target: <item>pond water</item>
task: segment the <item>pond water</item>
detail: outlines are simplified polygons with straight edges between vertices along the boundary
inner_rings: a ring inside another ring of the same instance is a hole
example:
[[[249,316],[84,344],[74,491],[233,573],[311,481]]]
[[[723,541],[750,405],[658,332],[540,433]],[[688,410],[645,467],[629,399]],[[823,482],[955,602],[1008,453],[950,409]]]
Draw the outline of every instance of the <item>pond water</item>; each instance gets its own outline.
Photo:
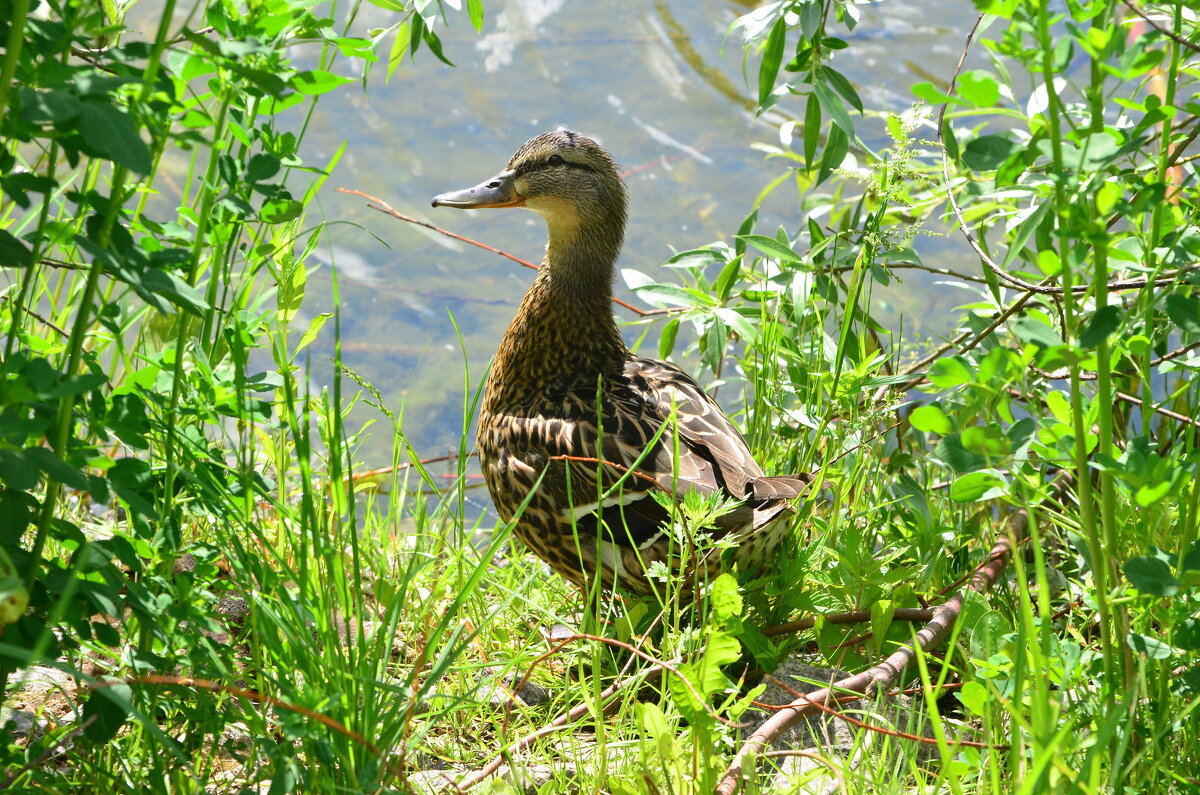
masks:
[[[331,223],[322,257],[339,269],[342,353],[346,364],[377,385],[392,408],[404,412],[404,428],[422,457],[454,451],[463,425],[464,359],[475,387],[531,278],[531,272],[495,255],[368,210],[363,199],[334,192],[335,187],[353,188],[380,197],[398,210],[536,262],[545,244],[545,224],[532,212],[431,210],[429,199],[438,192],[473,185],[501,169],[517,146],[536,132],[564,125],[597,137],[629,173],[630,223],[621,266],[654,273],[674,251],[693,248],[733,234],[760,191],[783,167],[753,147],[757,142],[778,143],[781,115],[755,120],[751,100],[757,67],[753,60],[744,76],[739,35],[724,38],[731,21],[754,6],[728,0],[624,0],[602,4],[577,0],[485,0],[486,20],[481,35],[459,14],[442,36],[446,55],[458,68],[447,68],[424,50],[384,84],[382,64],[363,93],[352,86],[322,99],[309,134],[307,163],[321,166],[345,138],[347,151],[319,198],[317,210]],[[935,3],[862,5],[862,18],[837,66],[855,84],[867,107],[901,111],[911,107],[910,85],[927,79],[944,86],[974,17],[970,3]],[[975,294],[909,273],[901,286],[875,294],[883,312],[903,326],[905,338],[945,332],[953,305],[974,300]],[[782,188],[765,203],[759,228],[797,230],[803,221],[794,189]],[[972,262],[965,246],[949,237],[919,239],[915,244],[928,262]],[[324,266],[310,281],[306,312],[332,310],[330,269]],[[330,380],[331,324],[311,350],[315,385]],[[374,438],[360,451],[368,466],[387,465],[391,440],[383,425],[375,425]],[[859,120],[862,137],[872,146],[887,145],[882,118]],[[395,18],[365,5],[356,24],[362,29],[388,26]],[[782,103],[785,113],[803,115],[800,100]],[[365,407],[354,416],[357,423],[376,415]],[[635,302],[618,277],[618,295]],[[626,334],[632,342],[643,329],[633,325]],[[656,331],[645,344],[655,351]]]

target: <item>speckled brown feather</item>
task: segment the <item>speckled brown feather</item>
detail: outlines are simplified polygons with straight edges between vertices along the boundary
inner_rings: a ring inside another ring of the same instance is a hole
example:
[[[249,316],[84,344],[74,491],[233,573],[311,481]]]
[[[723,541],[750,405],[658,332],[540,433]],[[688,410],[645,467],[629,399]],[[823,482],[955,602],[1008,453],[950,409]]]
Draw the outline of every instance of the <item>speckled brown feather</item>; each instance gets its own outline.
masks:
[[[649,493],[656,489],[677,495],[688,489],[742,499],[743,503],[720,519],[713,535],[736,538],[739,564],[756,565],[767,559],[787,532],[792,509],[789,501],[808,489],[808,477],[765,477],[742,437],[713,400],[688,375],[669,363],[634,356],[625,346],[610,311],[612,271],[622,242],[625,222],[625,193],[615,163],[593,140],[566,130],[535,136],[518,150],[507,167],[524,205],[546,216],[550,235],[544,262],[501,342],[488,377],[479,419],[478,442],[485,480],[502,520],[515,522],[514,533],[560,574],[581,585],[597,573],[607,588],[616,584],[638,593],[651,590],[645,571],[653,561],[675,562],[679,552],[663,524],[669,514]],[[686,585],[698,572],[682,572]]]

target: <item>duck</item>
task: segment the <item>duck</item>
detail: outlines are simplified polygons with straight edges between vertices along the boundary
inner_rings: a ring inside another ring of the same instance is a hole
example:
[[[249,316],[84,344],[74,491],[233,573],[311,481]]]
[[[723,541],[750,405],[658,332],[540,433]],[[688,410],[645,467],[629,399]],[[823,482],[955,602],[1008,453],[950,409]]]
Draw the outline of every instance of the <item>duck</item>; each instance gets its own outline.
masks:
[[[720,551],[729,548],[739,569],[762,568],[790,531],[795,499],[806,493],[813,479],[806,475],[766,476],[732,421],[691,376],[670,362],[635,355],[625,344],[612,311],[614,269],[623,244],[627,217],[627,192],[615,160],[592,138],[569,129],[541,132],[521,145],[500,173],[473,187],[438,194],[431,205],[456,209],[525,208],[543,216],[548,235],[544,258],[499,346],[485,380],[476,437],[483,475],[497,512],[519,540],[559,574],[584,589],[597,580],[606,590],[620,589],[636,594],[660,593],[670,579],[681,593],[716,575],[730,558]],[[691,491],[728,502],[705,531],[715,543],[692,555],[670,507]]]

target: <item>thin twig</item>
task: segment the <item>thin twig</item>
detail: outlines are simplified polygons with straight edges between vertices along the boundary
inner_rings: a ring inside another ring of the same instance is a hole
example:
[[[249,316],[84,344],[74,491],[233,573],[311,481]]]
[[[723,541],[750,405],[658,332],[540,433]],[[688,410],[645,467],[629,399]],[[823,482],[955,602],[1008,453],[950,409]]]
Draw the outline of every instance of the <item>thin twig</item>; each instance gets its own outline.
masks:
[[[928,745],[937,745],[939,741],[935,738],[921,736],[890,729],[862,721],[840,711],[813,701],[812,705],[818,710],[858,728],[884,735]],[[967,740],[956,740],[955,744],[960,747],[968,747],[998,751],[1009,750],[1010,746]],[[775,677],[768,675],[767,679],[792,695],[798,700],[807,699],[807,695],[794,689]],[[836,703],[857,701],[862,698],[861,694],[855,693],[829,699]]]
[[[496,248],[399,212],[381,199],[354,189],[336,188],[338,192],[359,196],[369,201],[369,207],[411,224],[423,227],[443,235],[480,248],[503,257],[531,270],[538,270],[539,266]],[[663,314],[663,311],[640,309],[614,296],[611,301],[641,316]]]
[[[1171,30],[1163,27],[1154,21],[1140,8],[1130,0],[1122,0],[1126,6],[1143,20],[1151,27],[1175,41],[1186,48],[1198,53],[1200,53],[1200,45],[1183,37]]]
[[[1157,405],[1153,405],[1150,410],[1167,417],[1200,428],[1200,420],[1186,416]],[[1134,396],[1119,391],[1115,393],[1115,397],[1120,400],[1137,406],[1144,409],[1144,405],[1142,400]]]
[[[804,631],[814,627],[818,617],[811,616],[805,618],[767,627],[759,631],[765,636],[770,637]],[[871,610],[858,610],[826,615],[819,618],[826,623],[838,625],[870,622],[873,616]],[[897,608],[893,615],[894,620],[927,622],[933,618],[933,610],[929,608]]]
[[[313,719],[365,747],[376,757],[382,758],[382,752],[362,735],[348,728],[335,719],[298,704],[293,703],[254,691],[206,679],[158,674],[148,674],[112,680],[100,680],[91,685],[92,691],[117,684],[140,685],[161,685],[173,687],[193,687],[243,698],[256,703],[266,704],[277,709],[284,709]]]

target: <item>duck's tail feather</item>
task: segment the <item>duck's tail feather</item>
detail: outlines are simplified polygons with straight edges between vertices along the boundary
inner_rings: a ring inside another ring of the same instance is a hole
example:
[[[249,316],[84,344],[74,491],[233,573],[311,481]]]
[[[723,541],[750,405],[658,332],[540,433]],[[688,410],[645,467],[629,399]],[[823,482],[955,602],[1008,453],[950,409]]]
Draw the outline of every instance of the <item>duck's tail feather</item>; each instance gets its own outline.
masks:
[[[789,500],[803,495],[810,489],[816,477],[811,474],[797,474],[799,475],[767,476],[756,478],[751,482],[753,498],[757,500],[771,500],[780,499]]]

